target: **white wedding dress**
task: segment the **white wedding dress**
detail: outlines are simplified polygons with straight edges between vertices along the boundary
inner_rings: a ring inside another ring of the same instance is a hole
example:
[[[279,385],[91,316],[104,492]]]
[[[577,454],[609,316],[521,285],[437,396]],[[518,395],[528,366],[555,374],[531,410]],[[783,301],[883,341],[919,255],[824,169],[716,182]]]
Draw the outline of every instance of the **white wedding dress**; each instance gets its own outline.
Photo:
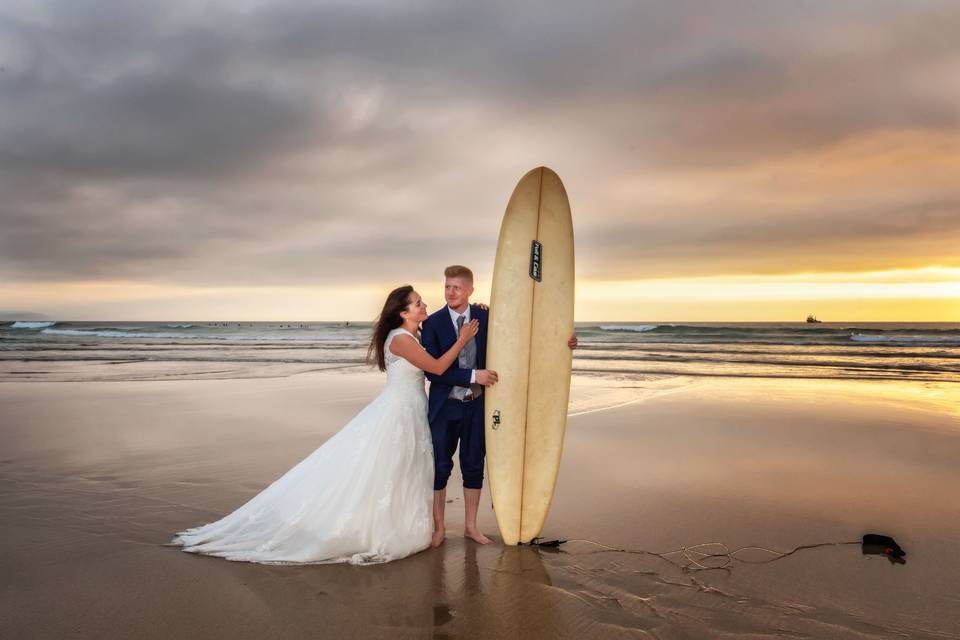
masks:
[[[408,331],[394,328],[384,342],[388,381],[383,391],[338,433],[240,508],[215,522],[178,533],[171,544],[182,546],[184,551],[216,556],[232,560],[274,564],[348,562],[354,564],[380,563],[402,558],[429,547],[432,533],[432,505],[434,466],[423,372],[406,360],[391,353],[388,346],[397,335]]]

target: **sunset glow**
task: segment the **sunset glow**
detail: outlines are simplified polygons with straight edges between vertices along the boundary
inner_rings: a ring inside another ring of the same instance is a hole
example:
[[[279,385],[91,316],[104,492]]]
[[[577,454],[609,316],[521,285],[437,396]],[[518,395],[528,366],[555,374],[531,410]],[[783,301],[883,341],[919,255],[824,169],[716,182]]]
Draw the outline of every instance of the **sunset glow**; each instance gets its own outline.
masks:
[[[819,273],[748,276],[740,275],[612,281],[577,281],[576,321],[634,320],[683,321],[802,321],[809,312],[826,321],[925,322],[960,321],[960,268],[930,267],[921,269],[850,273]],[[59,319],[96,320],[121,317],[133,320],[240,320],[363,321],[372,320],[388,290],[404,282],[345,287],[189,287],[130,282],[95,281],[36,285],[0,285],[0,295],[9,304],[26,308],[42,304],[64,315],[53,315]],[[442,282],[412,282],[433,311],[443,304]],[[489,302],[489,274],[479,274],[473,300]]]

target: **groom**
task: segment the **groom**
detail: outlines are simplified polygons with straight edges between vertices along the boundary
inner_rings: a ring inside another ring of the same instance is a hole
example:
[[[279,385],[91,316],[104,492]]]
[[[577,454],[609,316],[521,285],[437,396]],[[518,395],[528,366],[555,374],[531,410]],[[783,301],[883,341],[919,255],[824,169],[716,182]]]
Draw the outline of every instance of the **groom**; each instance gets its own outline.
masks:
[[[456,343],[460,327],[476,318],[479,322],[479,334],[461,350],[458,360],[442,374],[425,373],[430,382],[428,414],[434,449],[435,471],[433,512],[434,522],[433,547],[439,546],[444,541],[446,485],[453,468],[453,456],[459,440],[460,450],[459,458],[463,478],[465,513],[465,536],[481,544],[492,542],[477,529],[477,517],[482,486],[485,450],[483,389],[498,382],[497,372],[485,369],[488,312],[485,307],[468,303],[473,290],[473,272],[465,266],[453,265],[445,269],[445,297],[447,305],[427,318],[421,326],[421,343],[431,356],[438,358]],[[579,345],[575,333],[566,344],[573,350]]]
[[[460,327],[474,319],[479,320],[479,332],[460,352],[458,360],[443,374],[425,374],[431,383],[429,393],[428,416],[432,435],[435,465],[434,497],[433,506],[434,530],[432,546],[437,547],[443,542],[445,534],[444,515],[447,483],[453,467],[453,456],[459,442],[459,459],[463,480],[465,511],[465,536],[481,544],[492,542],[477,529],[477,516],[482,485],[485,449],[483,388],[497,382],[497,372],[484,369],[488,313],[484,308],[468,303],[473,290],[473,272],[467,267],[455,265],[445,268],[445,298],[447,305],[428,317],[422,324],[422,345],[431,356],[438,358],[456,343]]]

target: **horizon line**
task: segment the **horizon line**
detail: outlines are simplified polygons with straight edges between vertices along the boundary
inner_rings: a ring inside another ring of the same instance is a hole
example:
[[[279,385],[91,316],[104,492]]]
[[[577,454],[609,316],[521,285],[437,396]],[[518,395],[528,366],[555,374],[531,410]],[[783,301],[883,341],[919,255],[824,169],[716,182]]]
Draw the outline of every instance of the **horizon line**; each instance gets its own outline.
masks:
[[[66,318],[24,318],[0,317],[0,322],[182,322],[205,323],[338,323],[373,324],[375,320],[339,319],[283,319],[271,320],[239,319],[183,319],[179,318],[167,319],[142,319],[102,318],[88,319]],[[785,319],[763,320],[736,320],[732,319],[712,320],[609,320],[587,319],[585,320],[574,320],[574,324],[593,323],[622,324],[704,323],[722,323],[755,324],[778,323],[813,324],[870,323],[899,324],[960,324],[960,320],[926,320],[920,321],[900,320],[822,320],[815,323],[808,323],[804,320]]]

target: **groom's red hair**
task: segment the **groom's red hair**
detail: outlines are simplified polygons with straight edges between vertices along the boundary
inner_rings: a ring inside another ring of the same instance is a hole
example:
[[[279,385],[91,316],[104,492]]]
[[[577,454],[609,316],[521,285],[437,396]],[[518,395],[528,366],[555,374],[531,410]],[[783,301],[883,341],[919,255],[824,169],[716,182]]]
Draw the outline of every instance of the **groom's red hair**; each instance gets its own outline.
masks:
[[[473,272],[468,267],[460,265],[453,265],[447,267],[444,272],[444,276],[448,278],[455,277],[463,278],[469,281],[472,286],[473,280]]]

